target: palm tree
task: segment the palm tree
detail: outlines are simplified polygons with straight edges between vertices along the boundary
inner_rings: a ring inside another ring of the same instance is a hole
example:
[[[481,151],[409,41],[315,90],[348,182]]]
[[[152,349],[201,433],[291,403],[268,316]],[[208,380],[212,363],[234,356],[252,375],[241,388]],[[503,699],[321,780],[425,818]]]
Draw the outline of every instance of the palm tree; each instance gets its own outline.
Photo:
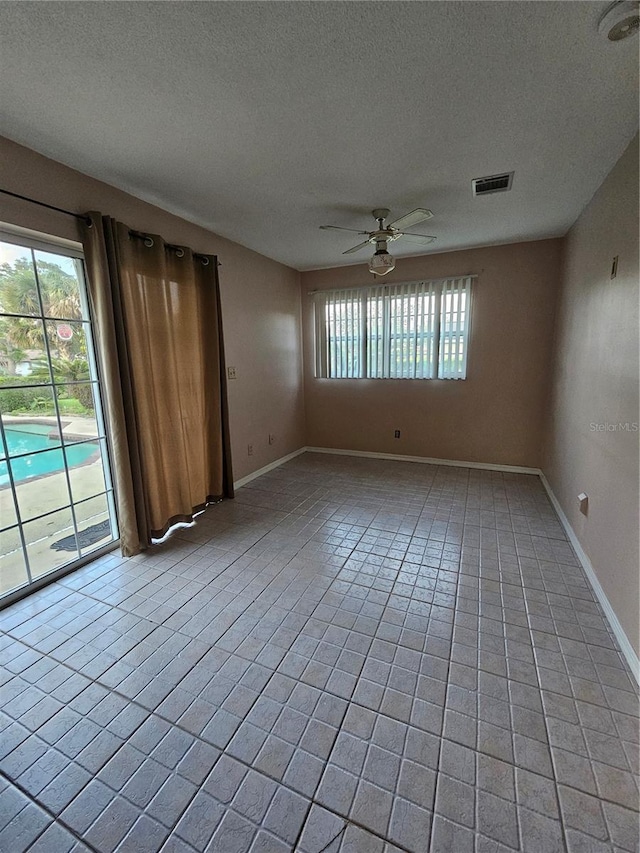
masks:
[[[35,320],[42,310],[45,317],[65,318],[72,321],[82,319],[82,310],[78,283],[74,276],[70,275],[57,264],[38,259],[37,264],[37,281],[31,260],[19,257],[13,264],[5,263],[0,266],[0,313],[6,315],[27,315],[27,317],[6,316],[0,317],[0,352],[7,355],[10,348],[45,351],[41,324]],[[49,321],[45,327],[51,350],[68,359],[86,354],[85,334],[78,334],[68,341],[61,340],[57,334],[56,324]],[[38,281],[40,285],[40,298],[38,292]]]
[[[89,364],[85,358],[79,358],[71,359],[64,357],[51,357],[50,362],[54,380],[57,383],[79,382],[90,381],[90,377]],[[46,359],[39,359],[32,364],[33,369],[29,379],[36,381],[50,381],[49,363]]]
[[[45,316],[50,317],[63,318],[71,320],[82,320],[82,312],[78,282],[75,277],[68,274],[56,264],[38,259],[36,264]]]
[[[41,324],[33,320],[20,317],[0,317],[0,349],[4,355],[13,350],[34,350],[43,351],[45,347]]]
[[[31,261],[24,258],[18,258],[13,265],[6,263],[0,265],[0,311],[15,314],[26,314],[31,315],[38,314],[40,310],[36,282]]]
[[[94,409],[93,393],[90,381],[90,371],[88,361],[84,358],[75,358],[75,359],[52,357],[49,362],[45,359],[40,359],[33,363],[33,370],[28,379],[34,382],[50,383],[52,373],[54,382],[57,386],[57,394],[62,397],[72,397],[78,400],[86,409],[90,410]],[[51,374],[48,365],[51,364]]]

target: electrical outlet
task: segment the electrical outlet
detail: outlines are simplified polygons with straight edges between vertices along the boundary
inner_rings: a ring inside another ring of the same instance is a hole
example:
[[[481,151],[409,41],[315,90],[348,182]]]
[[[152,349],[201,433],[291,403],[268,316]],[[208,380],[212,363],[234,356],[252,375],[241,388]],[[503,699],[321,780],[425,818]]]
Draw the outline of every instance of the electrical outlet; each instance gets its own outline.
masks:
[[[236,372],[236,368],[234,367],[229,366],[227,369],[228,375],[228,379],[231,380],[235,380],[237,377]]]
[[[394,434],[394,438],[399,439],[401,435],[401,431],[399,430],[395,430]]]
[[[268,437],[268,441],[270,445],[273,445],[275,442],[275,434],[270,433]]]
[[[253,454],[253,446],[252,444],[248,444],[247,449],[248,456],[252,456]]]
[[[586,516],[588,515],[589,503],[589,499],[587,493],[580,493],[577,498],[579,505],[579,509],[582,514]]]

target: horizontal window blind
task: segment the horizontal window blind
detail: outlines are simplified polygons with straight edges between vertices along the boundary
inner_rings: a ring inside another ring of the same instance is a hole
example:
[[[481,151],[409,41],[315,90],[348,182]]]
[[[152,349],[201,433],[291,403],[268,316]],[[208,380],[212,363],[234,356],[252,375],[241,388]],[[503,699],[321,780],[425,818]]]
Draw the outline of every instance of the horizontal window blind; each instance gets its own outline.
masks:
[[[434,281],[424,281],[363,288],[315,292],[315,341],[316,378],[462,379],[466,377],[466,371],[472,276]]]

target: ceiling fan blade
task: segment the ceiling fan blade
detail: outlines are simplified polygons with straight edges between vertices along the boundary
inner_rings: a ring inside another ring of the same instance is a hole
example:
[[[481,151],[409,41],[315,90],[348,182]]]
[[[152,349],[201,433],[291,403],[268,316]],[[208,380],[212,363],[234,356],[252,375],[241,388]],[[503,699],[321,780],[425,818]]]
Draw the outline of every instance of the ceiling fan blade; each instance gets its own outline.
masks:
[[[368,240],[367,240],[349,249],[342,253],[343,254],[348,254],[353,253],[365,247],[370,245],[370,241]]]
[[[411,242],[422,244],[427,244],[432,242],[437,238],[434,236],[404,233],[399,235],[398,239],[402,239]]]
[[[328,225],[318,226],[322,230],[334,230],[347,231],[363,235],[365,234],[369,234],[369,232],[355,229],[345,228],[338,226]]]
[[[433,217],[433,212],[427,209],[419,208],[403,216],[391,223],[387,227],[399,230],[403,230]]]

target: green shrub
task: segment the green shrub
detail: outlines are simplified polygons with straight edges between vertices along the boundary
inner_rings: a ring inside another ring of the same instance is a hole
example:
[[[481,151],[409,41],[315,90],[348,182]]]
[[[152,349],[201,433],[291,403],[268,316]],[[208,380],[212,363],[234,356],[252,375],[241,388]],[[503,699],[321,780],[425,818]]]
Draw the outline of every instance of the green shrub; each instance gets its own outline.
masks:
[[[5,414],[17,411],[24,410],[31,411],[34,403],[47,399],[48,406],[52,408],[52,398],[48,394],[48,399],[43,396],[43,388],[17,388],[3,389],[0,383],[0,411]]]
[[[86,385],[71,385],[66,387],[66,393],[71,397],[75,398],[86,409],[93,410],[94,404],[92,390],[92,386],[88,384]]]
[[[32,401],[29,407],[29,411],[39,415],[48,415],[55,416],[56,413],[54,404],[51,396],[39,396]],[[36,389],[41,391],[43,389]]]
[[[42,415],[56,415],[50,390],[45,387],[18,387],[24,385],[28,385],[34,381],[34,377],[8,376],[0,376],[0,411],[5,414],[14,413],[30,413]],[[94,409],[92,387],[89,383],[76,385],[58,386],[55,390],[58,398],[60,413],[69,415],[93,413]],[[15,386],[8,389],[7,385]]]

